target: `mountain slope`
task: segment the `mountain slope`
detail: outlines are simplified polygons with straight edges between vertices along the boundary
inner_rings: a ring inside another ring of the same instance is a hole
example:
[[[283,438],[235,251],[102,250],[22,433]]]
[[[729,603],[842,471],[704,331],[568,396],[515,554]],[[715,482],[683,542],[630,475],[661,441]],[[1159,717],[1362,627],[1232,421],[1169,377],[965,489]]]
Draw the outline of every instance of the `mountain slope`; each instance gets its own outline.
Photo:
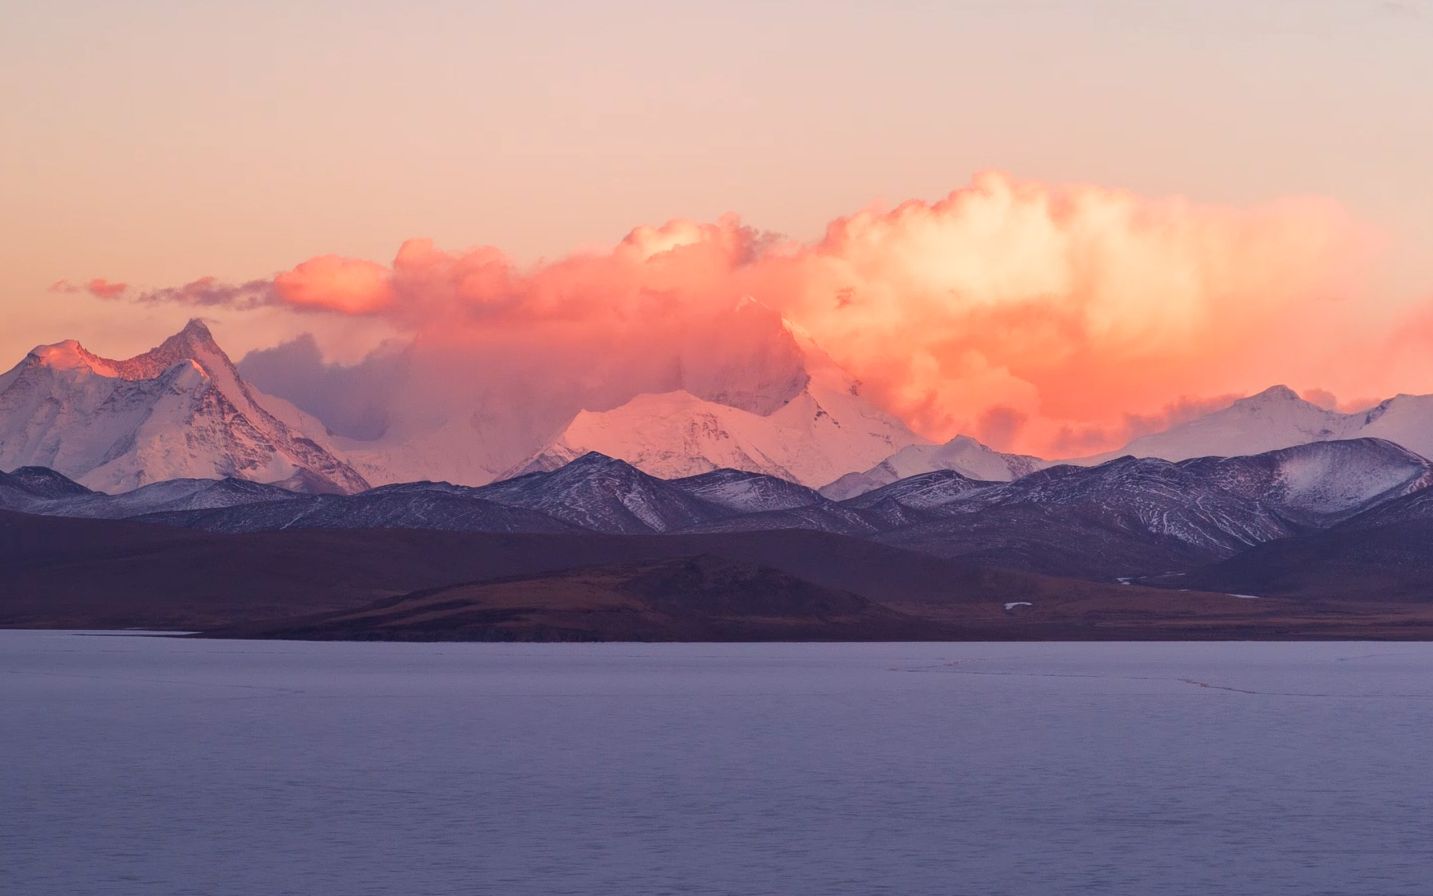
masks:
[[[953,471],[968,479],[992,481],[1010,481],[1049,464],[1037,457],[998,452],[967,436],[959,436],[943,445],[909,445],[869,469],[844,475],[819,489],[822,494],[835,500],[844,500],[910,477],[937,471]]]
[[[1347,600],[1374,603],[1413,602],[1433,606],[1433,535],[1433,516],[1426,516],[1428,503],[1425,498],[1418,513],[1392,523],[1379,524],[1376,518],[1344,523],[1325,531],[1264,543],[1229,558],[1176,575],[1143,580],[1168,587],[1215,590],[1264,598],[1289,598],[1307,601]]]
[[[234,478],[263,482],[284,482],[315,491],[353,492],[367,487],[366,480],[317,441],[323,437],[302,428],[315,425],[288,405],[261,396],[245,384],[204,325],[196,320],[153,350],[122,362],[101,358],[72,341],[37,348],[0,379],[0,468],[37,465],[53,469],[97,490],[120,491],[159,481],[186,478]]]
[[[1229,492],[1264,503],[1292,522],[1308,527],[1323,528],[1345,518],[1401,497],[1426,490],[1433,481],[1433,463],[1391,442],[1378,439],[1362,438],[1305,444],[1249,457],[1194,459],[1180,463],[1181,468]]]

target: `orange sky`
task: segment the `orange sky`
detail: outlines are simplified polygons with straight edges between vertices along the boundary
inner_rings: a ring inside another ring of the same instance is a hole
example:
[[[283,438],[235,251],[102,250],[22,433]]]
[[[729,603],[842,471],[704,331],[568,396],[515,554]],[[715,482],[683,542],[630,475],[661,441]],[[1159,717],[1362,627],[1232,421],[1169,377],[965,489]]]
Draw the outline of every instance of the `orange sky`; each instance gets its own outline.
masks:
[[[242,9],[168,4],[20,3],[0,37],[0,208],[0,354],[16,359],[33,344],[72,336],[116,356],[150,346],[220,288],[277,281],[282,303],[203,306],[235,355],[311,329],[333,358],[352,362],[391,333],[420,331],[462,306],[514,327],[525,317],[574,313],[565,283],[589,288],[576,302],[598,327],[655,280],[691,305],[749,292],[801,325],[875,389],[880,400],[932,436],[967,430],[1004,445],[1048,452],[1100,446],[1185,404],[1283,381],[1352,400],[1398,391],[1433,391],[1425,341],[1433,330],[1433,180],[1426,171],[1433,124],[1433,11],[1427,2],[1094,3],[807,4],[557,4],[538,13],[521,4],[252,4]],[[176,302],[114,300],[209,278]],[[311,313],[341,300],[371,314]],[[635,224],[678,221],[617,243]],[[653,247],[678,248],[652,264]]]

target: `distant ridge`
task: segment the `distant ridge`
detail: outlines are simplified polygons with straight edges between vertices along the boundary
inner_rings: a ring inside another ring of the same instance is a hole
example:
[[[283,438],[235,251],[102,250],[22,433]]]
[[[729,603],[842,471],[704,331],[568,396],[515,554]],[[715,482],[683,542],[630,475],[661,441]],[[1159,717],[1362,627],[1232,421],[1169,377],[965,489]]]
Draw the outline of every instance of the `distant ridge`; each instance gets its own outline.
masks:
[[[842,535],[984,564],[1106,582],[1190,569],[1229,557],[1268,541],[1298,537],[1399,507],[1420,508],[1433,481],[1433,464],[1389,441],[1361,439],[1314,443],[1248,457],[1192,459],[1178,462],[1127,456],[1096,466],[1053,465],[1008,482],[971,479],[949,469],[921,473],[840,502],[776,477],[731,469],[669,480],[652,476],[625,462],[592,451],[553,471],[534,472],[478,488],[431,481],[389,485],[350,495],[304,495],[281,487],[234,480],[174,480],[115,495],[92,492],[56,474],[31,468],[0,476],[0,508],[57,516],[127,519],[220,533],[371,528],[492,533],[594,533],[623,536],[804,530]]]
[[[1277,385],[1220,409],[1158,432],[1136,438],[1120,449],[1073,462],[1095,464],[1123,455],[1177,460],[1213,456],[1247,456],[1313,442],[1362,438],[1378,438],[1391,441],[1423,457],[1433,456],[1433,395],[1398,395],[1366,410],[1346,413],[1326,409],[1304,399],[1287,386]]]

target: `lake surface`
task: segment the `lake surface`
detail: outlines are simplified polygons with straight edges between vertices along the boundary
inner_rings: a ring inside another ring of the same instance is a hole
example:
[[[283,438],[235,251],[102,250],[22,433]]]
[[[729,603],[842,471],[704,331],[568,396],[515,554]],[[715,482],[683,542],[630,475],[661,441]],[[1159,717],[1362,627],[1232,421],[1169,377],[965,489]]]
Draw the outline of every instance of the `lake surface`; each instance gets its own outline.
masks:
[[[49,632],[0,632],[0,892],[32,896],[96,894],[513,894],[1065,894],[1420,894],[1433,893],[1433,644],[410,645],[205,641]]]

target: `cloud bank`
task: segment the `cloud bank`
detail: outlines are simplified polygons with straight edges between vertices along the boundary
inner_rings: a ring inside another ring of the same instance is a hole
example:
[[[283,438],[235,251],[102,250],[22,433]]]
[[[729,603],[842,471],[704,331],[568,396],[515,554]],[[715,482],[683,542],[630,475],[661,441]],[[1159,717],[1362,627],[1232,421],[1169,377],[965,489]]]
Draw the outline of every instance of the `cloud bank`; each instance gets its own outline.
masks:
[[[729,313],[745,295],[799,327],[863,384],[868,397],[932,439],[968,433],[1001,448],[1061,455],[1106,449],[1162,420],[1177,418],[1214,397],[1316,372],[1317,345],[1348,335],[1370,237],[1335,202],[1299,198],[1249,208],[1208,205],[1093,186],[1054,186],[990,172],[939,200],[864,211],[832,221],[819,239],[804,242],[761,232],[730,215],[714,222],[675,221],[634,230],[612,248],[523,267],[492,246],[449,252],[422,238],[406,241],[389,264],[322,254],[270,279],[229,286],[207,279],[175,288],[143,291],[95,280],[86,289],[99,297],[243,307],[282,305],[301,312],[381,317],[414,336],[414,356],[433,358],[432,367],[492,389],[494,378],[536,395],[557,393],[582,406],[613,406],[639,392],[704,383],[712,390],[755,370],[743,401],[791,388],[788,349],[765,325]]]

